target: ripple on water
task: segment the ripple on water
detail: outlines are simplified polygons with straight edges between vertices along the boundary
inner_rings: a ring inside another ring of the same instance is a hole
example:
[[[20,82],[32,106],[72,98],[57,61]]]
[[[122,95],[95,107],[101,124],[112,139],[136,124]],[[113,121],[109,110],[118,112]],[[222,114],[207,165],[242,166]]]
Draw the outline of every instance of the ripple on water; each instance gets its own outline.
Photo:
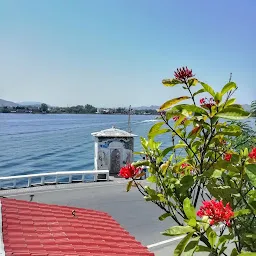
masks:
[[[127,130],[127,116],[119,115],[36,115],[0,114],[0,153],[0,172],[2,176],[17,175],[44,172],[48,172],[78,170],[89,170],[94,168],[94,139],[91,135],[92,132],[98,131],[115,126],[118,128]],[[140,136],[145,136],[150,128],[155,122],[154,116],[132,116],[132,132],[138,135],[135,139],[135,150],[140,152]],[[168,144],[170,138],[164,139],[164,145]]]

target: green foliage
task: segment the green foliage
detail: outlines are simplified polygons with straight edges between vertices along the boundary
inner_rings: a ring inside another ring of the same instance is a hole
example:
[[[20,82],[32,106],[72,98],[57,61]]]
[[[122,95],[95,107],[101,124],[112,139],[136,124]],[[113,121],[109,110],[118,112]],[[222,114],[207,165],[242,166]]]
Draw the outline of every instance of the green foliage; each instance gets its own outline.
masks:
[[[220,92],[215,92],[211,86],[192,77],[182,77],[180,73],[173,79],[163,79],[163,84],[168,87],[179,86],[184,89],[188,95],[169,100],[160,107],[160,111],[167,110],[165,114],[161,113],[161,121],[153,125],[148,134],[148,138],[141,138],[142,151],[148,159],[146,163],[136,162],[135,166],[148,165],[150,175],[147,179],[151,186],[138,185],[146,201],[151,201],[165,212],[158,219],[171,218],[178,224],[162,233],[167,236],[174,236],[185,235],[174,251],[174,255],[193,255],[197,252],[208,252],[212,255],[227,255],[226,250],[231,243],[236,246],[231,253],[232,256],[256,251],[256,168],[256,162],[250,158],[250,151],[256,144],[256,136],[248,120],[251,114],[244,110],[241,105],[235,104],[235,98],[231,98],[237,89],[237,84],[231,81],[225,85]],[[201,205],[203,200],[208,200],[213,198],[223,201],[223,205],[229,204],[234,212],[228,228],[225,220],[217,221],[218,226],[222,221],[225,225],[218,230],[211,228],[211,217],[197,218],[196,211]],[[169,134],[170,144],[167,148],[162,148],[158,136],[165,133]],[[198,105],[194,96],[202,93],[209,93],[210,101],[202,99]],[[187,99],[191,99],[191,104],[180,104],[180,102]],[[133,183],[129,183],[128,188],[130,189]],[[253,109],[254,112],[256,108],[256,102]],[[175,116],[175,123],[171,120]],[[137,180],[133,180],[136,186]],[[197,84],[201,88],[196,88]],[[233,121],[223,121],[225,119]]]
[[[236,107],[235,107],[230,106],[225,108],[216,114],[217,117],[233,120],[238,120],[248,118],[250,115],[250,113],[240,108]]]
[[[168,229],[164,232],[163,233],[164,235],[169,236],[173,236],[182,235],[188,233],[192,233],[196,231],[191,227],[189,226],[175,226],[173,227],[172,227]]]
[[[180,102],[181,101],[188,99],[189,99],[191,98],[187,96],[184,96],[180,97],[166,101],[162,106],[161,105],[159,110],[162,111],[168,109],[172,106]]]
[[[180,242],[177,246],[174,251],[174,256],[178,256],[182,255],[183,252],[188,242],[191,238],[193,234],[194,233],[188,233]]]
[[[42,103],[40,107],[41,112],[47,112],[48,110],[48,105],[44,103]]]

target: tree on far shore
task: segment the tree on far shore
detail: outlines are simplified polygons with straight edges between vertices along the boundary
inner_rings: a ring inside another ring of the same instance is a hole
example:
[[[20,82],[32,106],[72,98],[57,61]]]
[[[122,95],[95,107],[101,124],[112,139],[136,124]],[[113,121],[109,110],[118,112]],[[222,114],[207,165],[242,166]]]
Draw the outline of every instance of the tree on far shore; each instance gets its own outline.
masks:
[[[48,105],[44,103],[42,103],[40,107],[40,111],[43,112],[47,112],[48,110]]]

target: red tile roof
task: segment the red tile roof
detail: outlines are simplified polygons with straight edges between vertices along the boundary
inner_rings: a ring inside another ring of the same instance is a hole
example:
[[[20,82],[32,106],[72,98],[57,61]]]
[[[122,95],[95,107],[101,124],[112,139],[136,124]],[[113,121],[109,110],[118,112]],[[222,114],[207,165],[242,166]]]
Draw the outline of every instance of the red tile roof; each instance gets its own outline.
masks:
[[[149,252],[147,248],[142,246],[139,242],[120,226],[111,216],[106,213],[94,210],[66,207],[62,206],[41,204],[37,203],[3,198],[5,199],[1,199],[2,207],[3,239],[6,256],[14,255],[21,256],[85,256],[118,256],[130,255],[143,256],[153,256],[154,254]],[[75,216],[71,215],[73,210],[75,210]]]

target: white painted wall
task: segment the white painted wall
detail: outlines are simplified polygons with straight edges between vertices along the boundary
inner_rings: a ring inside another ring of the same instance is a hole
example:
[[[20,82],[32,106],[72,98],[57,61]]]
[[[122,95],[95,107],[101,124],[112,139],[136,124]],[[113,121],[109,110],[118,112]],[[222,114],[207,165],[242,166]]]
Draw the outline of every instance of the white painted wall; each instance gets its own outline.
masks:
[[[98,170],[106,170],[106,169],[110,170],[111,162],[111,153],[114,149],[118,149],[120,152],[120,167],[124,166],[127,162],[132,162],[133,160],[133,150],[125,149],[124,143],[123,143],[116,138],[113,138],[114,141],[111,141],[111,139],[109,139],[108,143],[98,141],[98,138],[95,138],[95,154],[94,161],[95,169]]]

